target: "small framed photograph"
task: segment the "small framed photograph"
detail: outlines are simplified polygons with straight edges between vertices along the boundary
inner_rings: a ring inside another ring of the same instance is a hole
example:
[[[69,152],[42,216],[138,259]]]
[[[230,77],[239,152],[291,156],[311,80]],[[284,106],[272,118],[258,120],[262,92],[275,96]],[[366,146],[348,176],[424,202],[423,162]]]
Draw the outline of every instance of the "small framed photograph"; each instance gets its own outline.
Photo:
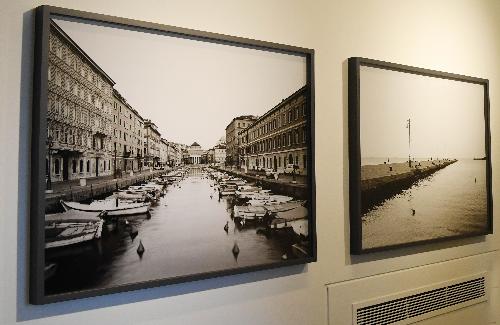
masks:
[[[313,50],[61,8],[43,6],[36,9],[36,27],[32,153],[30,303],[40,304],[312,262],[316,259],[314,168],[314,121]]]
[[[488,80],[362,58],[350,58],[348,62],[349,78],[349,168],[350,193],[351,253],[358,254],[450,239],[492,234],[492,204]]]

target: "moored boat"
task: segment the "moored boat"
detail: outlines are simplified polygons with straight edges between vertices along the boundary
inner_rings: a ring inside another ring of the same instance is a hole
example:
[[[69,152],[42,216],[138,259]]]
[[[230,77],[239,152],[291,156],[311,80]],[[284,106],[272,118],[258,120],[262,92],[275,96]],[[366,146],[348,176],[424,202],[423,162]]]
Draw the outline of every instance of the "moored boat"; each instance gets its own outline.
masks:
[[[308,214],[308,210],[303,206],[299,206],[292,209],[277,212],[274,220],[272,220],[269,226],[271,229],[276,230],[285,229],[292,230],[296,235],[304,238],[308,238],[308,222],[307,218]]]
[[[108,216],[122,216],[140,214],[144,214],[149,211],[150,203],[137,203],[121,202],[118,200],[112,200],[94,201],[90,204],[84,204],[76,202],[69,202],[61,200],[60,202],[64,209],[67,211],[73,210],[87,212],[95,212],[106,211]]]
[[[107,212],[87,212],[72,210],[66,212],[53,214],[49,214],[45,216],[45,247],[46,249],[66,246],[92,240],[92,239],[101,237],[103,221],[102,218]]]
[[[306,201],[292,201],[279,204],[268,205],[258,206],[247,205],[241,206],[236,206],[233,208],[234,214],[234,219],[240,219],[243,223],[255,221],[258,222],[264,221],[266,214],[270,216],[277,213],[295,209],[296,208],[301,207],[305,209],[303,206]]]

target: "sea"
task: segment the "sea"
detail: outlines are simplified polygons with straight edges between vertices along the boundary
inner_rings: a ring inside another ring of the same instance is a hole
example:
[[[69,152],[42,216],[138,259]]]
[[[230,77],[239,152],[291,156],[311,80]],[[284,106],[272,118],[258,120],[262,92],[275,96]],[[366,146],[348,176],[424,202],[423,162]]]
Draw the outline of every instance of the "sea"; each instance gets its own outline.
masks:
[[[481,233],[487,231],[487,201],[486,160],[462,159],[417,182],[410,188],[386,200],[366,213],[362,217],[362,249],[370,249],[436,239],[453,236]]]

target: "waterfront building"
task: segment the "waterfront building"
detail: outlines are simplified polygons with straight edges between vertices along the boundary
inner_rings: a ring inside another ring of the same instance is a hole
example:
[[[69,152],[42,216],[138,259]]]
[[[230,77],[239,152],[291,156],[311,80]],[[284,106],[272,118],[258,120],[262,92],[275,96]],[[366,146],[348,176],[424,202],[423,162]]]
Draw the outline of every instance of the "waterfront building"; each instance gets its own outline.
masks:
[[[171,167],[180,166],[182,163],[182,145],[177,143],[171,142],[169,142],[169,149],[168,153],[169,161]]]
[[[113,149],[114,161],[116,161],[116,169],[118,173],[123,172],[138,171],[142,169],[143,160],[144,138],[144,120],[141,116],[126,100],[116,89],[113,89]]]
[[[198,164],[202,163],[202,159],[203,151],[200,145],[196,142],[195,142],[190,146],[189,146],[187,150],[188,156],[188,164]]]
[[[258,118],[257,116],[247,115],[236,117],[229,123],[225,130],[226,132],[226,164],[230,166],[240,166],[239,155],[239,142],[238,135],[240,131],[253,124]]]
[[[160,141],[160,159],[159,163],[161,167],[165,167],[167,166],[169,161],[168,158],[168,151],[169,145],[167,140],[163,138],[161,138]]]
[[[112,175],[113,171],[113,150],[112,146],[113,124],[112,120],[113,94],[112,88],[115,83],[61,28],[51,19],[49,38],[48,69],[47,145],[46,170],[47,176],[53,182],[65,181],[74,179]]]
[[[215,163],[219,165],[224,165],[226,161],[226,145],[224,144],[218,144],[213,148],[214,150],[214,159],[213,157],[214,163]]]
[[[215,150],[216,149],[212,148],[207,151],[207,163],[212,164],[214,163]]]
[[[287,165],[294,165],[297,173],[304,175],[307,173],[307,142],[308,132],[306,124],[307,122],[307,116],[306,87],[304,86],[267,112],[247,128],[239,132],[240,149],[241,159],[241,167],[247,170],[257,170],[269,168],[282,173]]]
[[[155,123],[148,119],[144,120],[144,157],[145,165],[149,167],[158,167],[160,160],[160,147],[161,135]]]

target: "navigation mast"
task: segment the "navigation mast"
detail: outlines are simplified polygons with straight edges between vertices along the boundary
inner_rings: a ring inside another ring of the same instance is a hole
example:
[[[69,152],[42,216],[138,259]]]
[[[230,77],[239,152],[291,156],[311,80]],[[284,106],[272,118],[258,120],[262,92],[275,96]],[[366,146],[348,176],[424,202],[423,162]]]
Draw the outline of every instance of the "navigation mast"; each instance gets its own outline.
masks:
[[[407,123],[406,127],[408,130],[408,144],[409,148],[408,159],[408,164],[411,169],[411,121],[410,117],[407,121]]]

